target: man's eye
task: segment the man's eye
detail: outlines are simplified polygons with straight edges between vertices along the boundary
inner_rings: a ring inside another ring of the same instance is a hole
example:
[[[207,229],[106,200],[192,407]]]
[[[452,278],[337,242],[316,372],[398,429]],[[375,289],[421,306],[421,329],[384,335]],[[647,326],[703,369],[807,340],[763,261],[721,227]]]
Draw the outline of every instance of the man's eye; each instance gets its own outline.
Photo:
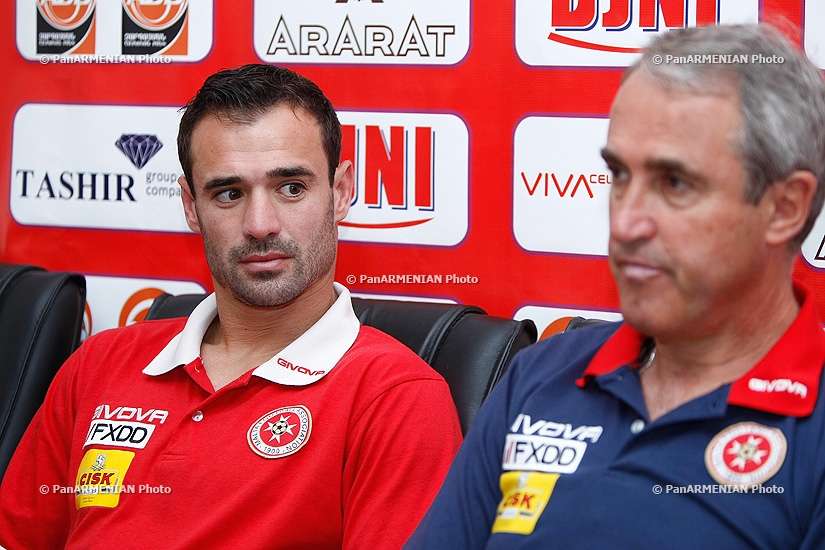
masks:
[[[690,183],[685,179],[677,175],[669,175],[664,178],[666,186],[669,191],[682,192],[689,190],[691,187]]]
[[[609,165],[608,168],[611,173],[612,177],[612,183],[620,183],[624,181],[628,178],[628,172],[623,167],[614,165]]]
[[[241,192],[236,189],[226,189],[217,194],[216,198],[219,202],[228,203],[238,200],[242,196]]]
[[[288,197],[297,197],[301,195],[304,190],[304,188],[301,184],[297,183],[287,183],[281,187],[281,192]]]

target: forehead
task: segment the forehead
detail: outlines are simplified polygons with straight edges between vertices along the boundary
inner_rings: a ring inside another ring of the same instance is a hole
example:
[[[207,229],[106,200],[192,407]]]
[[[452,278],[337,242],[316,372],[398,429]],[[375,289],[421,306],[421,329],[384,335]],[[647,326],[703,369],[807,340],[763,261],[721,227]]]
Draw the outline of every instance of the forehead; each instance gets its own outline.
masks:
[[[699,93],[668,88],[637,71],[629,76],[619,90],[612,106],[608,137],[608,148],[622,147],[641,152],[644,144],[649,154],[656,151],[684,155],[709,153],[714,147],[717,153],[736,155],[742,120],[737,92],[732,88],[722,90],[718,93]]]
[[[323,176],[326,172],[326,157],[322,140],[321,126],[313,116],[303,109],[283,104],[275,106],[260,114],[242,117],[226,115],[210,115],[200,120],[193,129],[191,144],[194,177],[220,172],[268,166],[270,170],[280,164],[305,164],[317,168]]]

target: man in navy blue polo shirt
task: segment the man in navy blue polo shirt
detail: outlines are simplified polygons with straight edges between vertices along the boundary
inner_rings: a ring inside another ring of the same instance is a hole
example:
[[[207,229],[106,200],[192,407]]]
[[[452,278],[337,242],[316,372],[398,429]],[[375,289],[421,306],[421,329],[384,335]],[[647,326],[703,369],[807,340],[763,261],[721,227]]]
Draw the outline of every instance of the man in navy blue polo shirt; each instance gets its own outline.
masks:
[[[673,30],[654,40],[624,78],[613,105],[604,158],[611,172],[609,261],[619,291],[624,322],[581,329],[543,341],[522,353],[481,410],[436,500],[406,548],[578,548],[825,548],[825,406],[821,394],[825,337],[812,293],[791,281],[795,259],[823,204],[825,164],[825,85],[820,71],[773,29],[759,25]]]

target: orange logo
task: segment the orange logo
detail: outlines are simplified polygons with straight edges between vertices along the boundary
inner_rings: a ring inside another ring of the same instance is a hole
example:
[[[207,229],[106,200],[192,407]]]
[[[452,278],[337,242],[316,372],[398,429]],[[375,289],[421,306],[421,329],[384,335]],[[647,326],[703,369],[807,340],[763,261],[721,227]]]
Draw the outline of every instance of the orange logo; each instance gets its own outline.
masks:
[[[118,326],[122,327],[132,323],[143,321],[147,314],[153,300],[165,292],[157,288],[147,288],[135,292],[125,303],[121,311],[119,319]]]
[[[135,23],[148,30],[164,30],[173,24],[181,17],[185,14],[188,3],[188,0],[125,0],[124,7],[129,16]]]
[[[94,11],[95,4],[95,0],[38,0],[37,5],[39,11],[45,20],[55,28],[62,30],[72,30],[78,27],[86,21]]]

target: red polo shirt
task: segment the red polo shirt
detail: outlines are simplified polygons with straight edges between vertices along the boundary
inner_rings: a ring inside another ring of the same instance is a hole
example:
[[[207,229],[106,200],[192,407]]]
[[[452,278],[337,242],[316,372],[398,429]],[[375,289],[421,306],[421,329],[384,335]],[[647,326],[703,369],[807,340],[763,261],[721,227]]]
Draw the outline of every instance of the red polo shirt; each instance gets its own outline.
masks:
[[[317,323],[275,357],[215,392],[198,357],[204,333],[216,314],[214,297],[208,298],[186,319],[145,322],[91,336],[61,369],[12,460],[0,488],[0,543],[9,548],[110,548],[114,545],[150,548],[399,548],[423,515],[441,483],[462,437],[447,383],[409,349],[378,330],[360,326],[352,310],[348,291],[337,284],[338,300]]]

